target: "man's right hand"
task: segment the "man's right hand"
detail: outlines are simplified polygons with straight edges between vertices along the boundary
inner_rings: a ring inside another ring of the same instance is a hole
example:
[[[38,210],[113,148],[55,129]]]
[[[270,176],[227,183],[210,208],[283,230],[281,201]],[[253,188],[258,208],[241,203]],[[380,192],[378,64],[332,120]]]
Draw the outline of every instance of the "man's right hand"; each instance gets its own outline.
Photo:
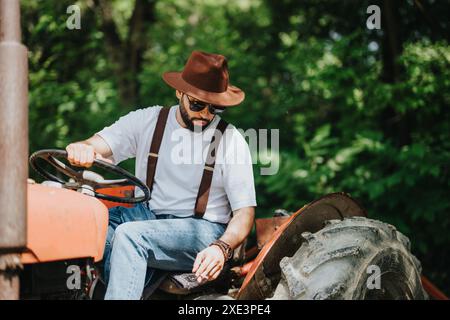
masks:
[[[93,165],[94,159],[99,159],[111,163],[112,161],[101,156],[103,155],[96,152],[93,146],[82,142],[70,143],[66,148],[67,154],[68,152],[67,158],[70,164],[76,166],[85,167],[89,167]]]

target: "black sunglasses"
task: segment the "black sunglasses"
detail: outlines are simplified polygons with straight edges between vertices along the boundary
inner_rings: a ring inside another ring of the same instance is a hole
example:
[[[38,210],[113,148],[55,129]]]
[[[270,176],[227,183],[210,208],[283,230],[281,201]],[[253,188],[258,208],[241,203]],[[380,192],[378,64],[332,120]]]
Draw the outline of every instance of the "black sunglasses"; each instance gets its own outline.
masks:
[[[189,107],[191,111],[198,112],[202,111],[204,108],[208,107],[208,111],[212,114],[220,114],[224,112],[225,110],[225,108],[206,103],[195,101],[191,101],[191,100],[187,94],[186,96],[189,102]]]

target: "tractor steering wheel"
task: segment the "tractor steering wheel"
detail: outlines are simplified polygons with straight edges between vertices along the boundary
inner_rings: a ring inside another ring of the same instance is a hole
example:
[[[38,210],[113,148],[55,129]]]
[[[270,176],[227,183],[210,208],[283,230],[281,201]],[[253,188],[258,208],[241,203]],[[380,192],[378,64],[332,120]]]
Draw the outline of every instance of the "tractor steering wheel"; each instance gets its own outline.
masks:
[[[96,198],[117,202],[134,204],[150,200],[150,193],[148,187],[136,177],[120,167],[95,158],[92,166],[101,168],[111,173],[117,174],[123,177],[122,179],[106,180],[98,173],[86,169],[78,170],[74,168],[79,168],[64,163],[56,158],[67,158],[67,153],[65,150],[51,149],[44,149],[33,153],[29,159],[31,167],[44,178],[61,183],[65,188],[77,190],[86,186],[90,188]],[[144,195],[139,197],[122,197],[112,196],[96,192],[96,189],[103,188],[109,188],[123,186],[133,186],[139,187],[143,191]],[[64,180],[52,174],[46,170],[38,163],[37,159],[43,159],[63,174],[74,180],[74,182]]]

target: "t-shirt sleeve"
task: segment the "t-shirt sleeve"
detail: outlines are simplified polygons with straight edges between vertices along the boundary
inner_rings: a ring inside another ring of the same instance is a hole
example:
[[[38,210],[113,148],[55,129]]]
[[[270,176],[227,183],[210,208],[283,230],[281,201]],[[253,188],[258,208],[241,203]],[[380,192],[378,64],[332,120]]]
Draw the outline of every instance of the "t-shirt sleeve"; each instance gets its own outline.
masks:
[[[223,167],[223,176],[224,186],[232,211],[234,211],[246,207],[257,206],[256,199],[252,161],[249,147],[243,136],[235,129],[231,130],[228,130],[224,137],[226,137],[224,162]]]
[[[141,131],[141,126],[144,116],[143,118],[144,109],[138,109],[140,110],[133,111],[119,118],[116,122],[96,133],[98,135],[108,144],[112,151],[112,159],[115,165],[127,159],[136,157],[138,142],[139,144],[139,138]]]

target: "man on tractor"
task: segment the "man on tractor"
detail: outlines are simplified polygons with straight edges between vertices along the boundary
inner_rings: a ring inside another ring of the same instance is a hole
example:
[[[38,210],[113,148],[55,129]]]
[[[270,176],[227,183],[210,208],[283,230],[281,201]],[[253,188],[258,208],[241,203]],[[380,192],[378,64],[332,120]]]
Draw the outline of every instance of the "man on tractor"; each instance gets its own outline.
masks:
[[[252,164],[249,148],[244,138],[233,125],[226,123],[219,115],[228,108],[240,104],[245,96],[243,91],[229,83],[227,60],[222,55],[193,51],[182,72],[166,72],[163,76],[164,81],[175,89],[179,104],[168,108],[157,106],[141,109],[131,112],[86,140],[69,144],[66,148],[69,162],[74,165],[90,167],[95,159],[107,159],[116,164],[129,158],[136,158],[136,177],[146,182],[151,194],[150,201],[128,208],[119,206],[109,209],[109,224],[104,256],[104,279],[107,284],[105,299],[140,299],[145,285],[152,279],[155,269],[192,271],[200,283],[216,279],[222,270],[226,261],[232,257],[233,250],[241,244],[251,231],[256,203]]]

